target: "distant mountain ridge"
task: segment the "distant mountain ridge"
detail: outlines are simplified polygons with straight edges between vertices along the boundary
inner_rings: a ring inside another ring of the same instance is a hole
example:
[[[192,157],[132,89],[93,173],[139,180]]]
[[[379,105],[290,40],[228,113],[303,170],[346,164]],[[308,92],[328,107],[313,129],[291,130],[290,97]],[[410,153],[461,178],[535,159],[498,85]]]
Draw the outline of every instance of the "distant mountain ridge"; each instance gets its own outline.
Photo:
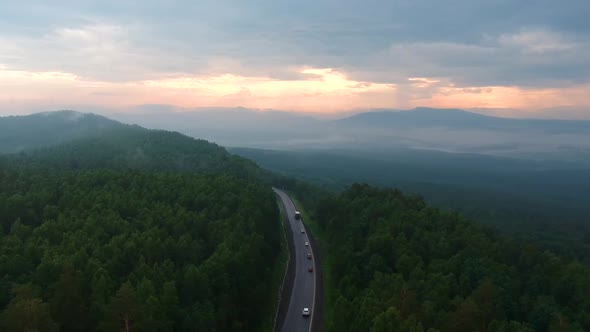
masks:
[[[497,117],[470,112],[458,109],[438,109],[421,107],[410,110],[383,110],[364,112],[353,115],[349,117],[333,121],[336,125],[351,126],[403,127],[405,126],[420,127],[431,127],[435,126],[451,128],[490,129],[506,130],[525,129],[547,130],[555,132],[586,130],[590,131],[590,121],[573,120],[531,119],[509,118]]]
[[[337,120],[321,119],[303,114],[275,111],[256,111],[243,108],[213,108],[200,111],[181,112],[177,110],[148,110],[144,113],[129,113],[112,115],[119,122],[95,115],[72,112],[59,112],[43,113],[22,117],[0,117],[0,153],[18,152],[32,148],[44,147],[77,138],[82,138],[103,133],[114,128],[129,126],[122,123],[129,123],[148,128],[176,131],[192,137],[203,139],[228,147],[241,147],[271,149],[343,149],[358,150],[377,149],[384,151],[395,149],[412,149],[431,150],[458,153],[471,153],[539,160],[552,160],[581,161],[586,165],[590,164],[590,121],[499,118],[457,109],[418,108],[411,110],[380,110],[363,112]],[[29,128],[25,131],[18,130],[19,126]],[[72,121],[77,121],[75,126],[71,126]]]
[[[528,155],[532,154],[537,158],[539,152],[546,151],[555,159],[555,151],[586,151],[590,146],[583,141],[590,141],[590,121],[566,120],[519,119],[498,117],[457,109],[438,109],[421,107],[410,110],[391,110],[385,109],[369,110],[338,119],[320,119],[308,114],[271,111],[252,110],[244,108],[217,108],[193,109],[137,113],[115,114],[114,118],[127,123],[135,123],[144,127],[179,131],[188,135],[213,141],[224,146],[273,149],[342,148],[364,148],[372,146],[403,148],[416,148],[469,153],[487,153],[513,156],[524,152]],[[568,157],[579,152],[567,152]]]

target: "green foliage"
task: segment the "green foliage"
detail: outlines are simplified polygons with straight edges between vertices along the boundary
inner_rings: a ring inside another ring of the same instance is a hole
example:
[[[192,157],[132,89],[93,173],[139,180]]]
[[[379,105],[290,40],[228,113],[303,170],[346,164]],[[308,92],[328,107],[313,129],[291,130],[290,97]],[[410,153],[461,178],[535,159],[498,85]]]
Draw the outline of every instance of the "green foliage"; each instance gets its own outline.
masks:
[[[409,319],[403,319],[395,307],[390,307],[384,312],[376,316],[374,320],[373,326],[371,327],[370,332],[386,332],[390,331],[409,332],[423,332],[424,330],[421,324],[412,317]]]
[[[57,326],[51,317],[48,304],[43,301],[38,295],[38,291],[32,286],[28,284],[26,285],[14,285],[12,292],[14,296],[6,308],[2,313],[0,319],[0,324],[2,331],[11,332],[30,332],[28,331],[49,332],[58,331]]]
[[[280,188],[296,195],[304,206],[308,207],[313,213],[319,202],[331,196],[332,193],[315,185],[289,177],[269,173],[269,174],[265,176],[265,180],[274,186]]]
[[[132,331],[202,331],[253,330],[265,314],[259,308],[267,308],[267,285],[273,275],[268,262],[274,262],[280,247],[279,215],[274,195],[270,189],[256,182],[249,182],[226,176],[201,176],[179,173],[104,170],[67,172],[45,171],[34,169],[0,169],[0,200],[2,204],[0,242],[0,307],[5,331],[22,331],[42,326],[41,331],[92,331],[99,327],[104,331],[120,331],[128,328]],[[28,282],[40,289],[39,293],[25,296],[10,292],[12,285]]]
[[[70,266],[66,266],[55,286],[54,296],[51,302],[52,314],[59,326],[61,331],[68,332],[82,332],[88,330],[88,326],[84,326],[88,320],[88,310],[84,301],[82,291],[82,277],[80,273],[76,271]]]
[[[103,135],[94,135],[62,144],[39,150],[23,152],[17,155],[8,155],[3,158],[5,164],[39,170],[68,170],[72,171],[83,170],[126,170],[130,169],[154,172],[173,172],[232,175],[244,179],[259,181],[267,174],[254,163],[246,159],[229,154],[224,148],[203,140],[194,139],[176,132],[149,130],[139,127],[125,127],[111,130]]]
[[[146,327],[144,314],[144,310],[138,300],[132,285],[128,281],[122,285],[105,309],[105,318],[101,325],[102,326],[101,330],[105,332],[115,332],[122,331],[126,332],[135,331],[142,331]]]
[[[375,147],[359,150],[323,150],[281,151],[234,148],[229,151],[255,161],[263,167],[280,174],[311,182],[330,190],[340,191],[356,182],[364,182],[375,186],[399,188],[404,191],[418,193],[434,206],[453,209],[474,220],[490,225],[506,233],[528,241],[532,241],[546,249],[590,263],[590,227],[586,221],[590,210],[590,199],[587,193],[590,183],[590,171],[586,168],[577,168],[561,164],[556,167],[552,161],[538,162],[478,155],[406,150],[383,151]],[[317,201],[308,200],[303,202],[311,209]],[[308,192],[297,192],[304,201]]]
[[[537,249],[527,244],[510,240],[488,229],[466,220],[459,215],[429,207],[420,197],[404,195],[399,191],[378,189],[365,185],[354,185],[339,196],[325,200],[319,205],[315,218],[328,236],[328,257],[335,281],[334,314],[339,321],[328,322],[327,331],[421,331],[431,329],[446,331],[574,331],[590,330],[590,270],[587,266]]]

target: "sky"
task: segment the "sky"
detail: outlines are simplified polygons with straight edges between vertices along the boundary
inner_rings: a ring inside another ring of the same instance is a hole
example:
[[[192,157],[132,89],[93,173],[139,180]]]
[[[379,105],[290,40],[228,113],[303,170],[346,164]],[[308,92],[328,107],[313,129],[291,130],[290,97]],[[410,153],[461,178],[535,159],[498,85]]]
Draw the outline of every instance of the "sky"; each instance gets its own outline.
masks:
[[[78,0],[32,1],[0,1],[0,114],[18,114],[59,109],[93,110],[100,109],[128,110],[141,105],[169,105],[182,109],[205,107],[241,107],[316,113],[335,113],[378,108],[407,109],[419,106],[474,109],[504,116],[541,116],[551,110],[552,117],[590,118],[590,2],[586,0],[548,0],[526,1],[500,0],[366,0],[362,1],[340,0],[207,0],[193,1],[113,0],[91,1]]]

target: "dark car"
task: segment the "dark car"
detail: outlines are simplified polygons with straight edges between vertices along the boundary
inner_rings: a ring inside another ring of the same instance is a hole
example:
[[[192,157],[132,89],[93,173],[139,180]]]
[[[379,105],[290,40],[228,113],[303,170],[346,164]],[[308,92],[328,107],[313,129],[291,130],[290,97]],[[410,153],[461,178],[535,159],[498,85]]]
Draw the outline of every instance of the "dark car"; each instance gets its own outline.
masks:
[[[313,267],[311,266],[309,267],[308,268],[308,272],[313,272]]]
[[[312,257],[311,253],[308,253],[307,255],[307,259],[311,259]]]

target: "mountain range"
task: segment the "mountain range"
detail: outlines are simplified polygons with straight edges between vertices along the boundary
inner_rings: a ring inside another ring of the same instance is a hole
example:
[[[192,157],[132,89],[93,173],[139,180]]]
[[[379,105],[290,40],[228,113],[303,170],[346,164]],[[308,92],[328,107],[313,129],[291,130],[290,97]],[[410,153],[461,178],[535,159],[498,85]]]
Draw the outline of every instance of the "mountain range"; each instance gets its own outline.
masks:
[[[113,118],[128,123],[134,123],[145,127],[180,131],[188,135],[214,141],[224,146],[289,150],[306,149],[377,150],[381,152],[404,149],[421,150],[434,150],[455,153],[470,153],[540,160],[557,160],[590,164],[590,121],[523,119],[493,117],[456,109],[417,108],[412,110],[375,110],[363,112],[339,119],[319,119],[308,115],[274,111],[258,111],[241,108],[224,109],[220,108],[181,112],[169,110],[119,114],[113,114]]]
[[[98,115],[67,111],[40,113],[18,117],[4,117],[0,125],[0,152],[16,152],[32,147],[39,147],[55,144],[80,137],[89,133],[98,133],[118,127],[128,126],[122,123],[136,124],[148,128],[178,131],[187,135],[208,140],[227,147],[241,147],[286,150],[299,150],[303,149],[359,151],[389,154],[404,150],[479,154],[515,158],[569,163],[585,167],[590,165],[590,121],[522,119],[493,117],[456,109],[418,108],[406,111],[392,110],[378,110],[363,112],[339,119],[320,119],[307,115],[276,111],[258,111],[241,108],[219,108],[182,112],[158,109],[140,112],[114,114],[109,117],[122,122],[117,122]],[[65,126],[69,123],[76,123],[76,126]]]

